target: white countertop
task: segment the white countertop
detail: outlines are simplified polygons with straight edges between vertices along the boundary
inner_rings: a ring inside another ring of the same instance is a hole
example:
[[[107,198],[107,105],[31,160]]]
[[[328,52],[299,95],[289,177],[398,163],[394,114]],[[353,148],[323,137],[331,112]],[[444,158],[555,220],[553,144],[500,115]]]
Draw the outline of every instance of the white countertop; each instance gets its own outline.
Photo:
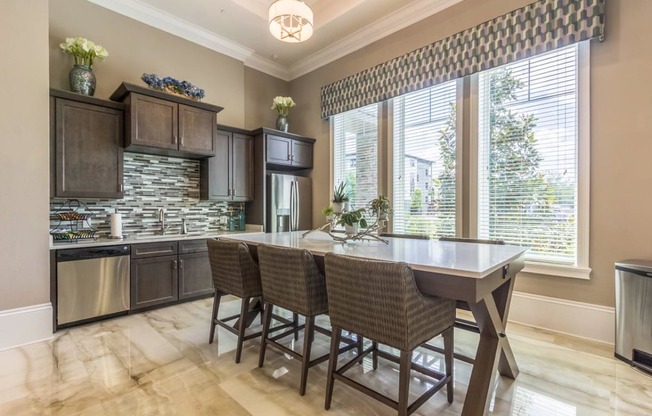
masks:
[[[150,243],[181,240],[189,240],[213,238],[221,236],[234,236],[252,234],[263,234],[259,231],[247,230],[249,231],[221,231],[205,233],[176,234],[156,235],[132,235],[128,236],[123,239],[116,239],[104,238],[70,241],[55,242],[50,245],[50,249],[54,250],[74,248],[85,248],[105,246],[132,244]]]
[[[517,259],[528,250],[522,246],[450,242],[431,240],[396,238],[386,238],[390,244],[377,241],[363,241],[343,243],[335,242],[326,233],[316,232],[308,234],[305,238],[301,237],[304,232],[296,232],[236,235],[227,238],[253,244],[267,244],[285,247],[305,249],[316,255],[323,255],[328,252],[370,259],[405,262],[415,270],[450,274],[467,277],[481,278]]]

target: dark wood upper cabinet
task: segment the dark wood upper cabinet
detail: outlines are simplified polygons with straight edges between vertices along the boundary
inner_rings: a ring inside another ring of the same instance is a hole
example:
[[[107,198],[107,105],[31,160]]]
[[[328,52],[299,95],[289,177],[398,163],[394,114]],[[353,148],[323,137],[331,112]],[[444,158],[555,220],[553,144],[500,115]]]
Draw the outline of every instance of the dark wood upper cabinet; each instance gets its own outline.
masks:
[[[179,150],[209,155],[213,155],[215,151],[215,137],[216,113],[185,105],[179,104]]]
[[[124,83],[110,96],[112,100],[125,102],[126,106],[126,114],[127,134],[125,140],[125,148],[129,151],[200,159],[213,156],[215,152],[215,136],[216,114],[221,111],[222,107],[187,99],[155,90]]]
[[[277,135],[268,134],[266,139],[267,153],[267,163],[270,163],[284,165],[291,165],[292,143],[292,139],[276,136]]]
[[[116,103],[62,91],[51,90],[51,196],[66,198],[123,198],[123,160],[124,116],[123,105]]]
[[[165,149],[177,150],[178,113],[177,104],[164,100],[133,93],[129,98],[130,112],[128,116],[129,132],[127,136],[129,139],[127,146],[134,145],[147,146]]]
[[[280,132],[270,132],[269,129],[262,129],[266,147],[266,156],[265,160],[267,164],[274,165],[281,168],[300,169],[309,169],[313,167],[313,147],[314,139],[307,138],[288,133]]]
[[[304,168],[313,168],[313,145],[314,144],[296,140],[293,140],[292,145],[292,153],[291,158],[293,166]]]
[[[254,194],[253,182],[254,156],[254,140],[252,136],[244,134],[238,129],[229,130],[219,129],[216,133],[216,148],[214,157],[200,161],[200,199],[210,200],[244,202],[253,200]]]

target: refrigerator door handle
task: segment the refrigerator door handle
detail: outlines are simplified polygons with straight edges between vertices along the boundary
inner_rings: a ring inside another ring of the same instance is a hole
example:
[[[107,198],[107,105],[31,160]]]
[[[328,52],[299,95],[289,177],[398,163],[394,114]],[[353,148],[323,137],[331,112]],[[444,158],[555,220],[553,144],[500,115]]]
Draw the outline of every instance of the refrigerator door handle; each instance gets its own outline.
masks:
[[[295,181],[291,181],[290,184],[290,231],[295,231],[295,218],[294,220],[295,214]]]
[[[295,212],[295,220],[296,222],[295,229],[298,230],[300,222],[300,208],[301,204],[300,203],[300,198],[299,185],[298,181],[295,181],[295,193],[296,191],[295,200],[296,209]]]

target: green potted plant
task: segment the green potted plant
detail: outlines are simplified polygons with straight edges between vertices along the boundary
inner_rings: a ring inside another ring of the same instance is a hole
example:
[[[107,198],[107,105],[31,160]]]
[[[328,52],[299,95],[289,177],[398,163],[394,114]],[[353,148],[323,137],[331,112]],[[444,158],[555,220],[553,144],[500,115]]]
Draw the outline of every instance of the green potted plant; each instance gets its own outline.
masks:
[[[372,214],[378,218],[378,220],[386,220],[391,211],[391,203],[389,199],[383,195],[378,195],[378,197],[374,199],[370,202],[370,210]]]
[[[340,214],[348,209],[349,194],[346,188],[346,181],[342,181],[334,190],[332,204],[333,210],[335,214]]]
[[[364,207],[360,209],[348,212],[345,212],[340,215],[338,221],[338,225],[344,225],[346,234],[353,235],[358,233],[358,226],[365,228],[368,226],[367,222],[363,215],[365,211]]]
[[[329,206],[322,209],[322,213],[326,218],[328,221],[332,221],[332,220],[334,216],[334,211],[332,206]]]

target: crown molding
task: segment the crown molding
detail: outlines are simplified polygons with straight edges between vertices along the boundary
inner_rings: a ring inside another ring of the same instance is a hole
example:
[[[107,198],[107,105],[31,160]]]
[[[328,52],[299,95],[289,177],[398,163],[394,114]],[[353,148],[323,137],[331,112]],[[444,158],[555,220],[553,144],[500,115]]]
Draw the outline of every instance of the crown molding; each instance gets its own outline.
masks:
[[[248,58],[244,61],[244,65],[259,71],[280,79],[284,81],[291,81],[290,72],[288,68],[280,64],[269,59],[263,57],[257,54],[253,54]]]
[[[255,51],[242,45],[150,5],[137,0],[86,0],[92,3],[212,50],[243,62],[245,66],[252,68],[285,81],[290,81],[308,73],[379,40],[464,0],[417,0],[321,50],[306,58],[289,68],[255,53]]]
[[[225,38],[157,8],[137,0],[86,0],[90,2],[148,25],[159,29],[184,39],[238,60],[244,61],[254,55],[254,51],[238,43]]]
[[[301,60],[291,67],[289,76],[290,80],[295,79],[362,48],[437,13],[464,0],[417,0],[346,37],[308,57]]]

